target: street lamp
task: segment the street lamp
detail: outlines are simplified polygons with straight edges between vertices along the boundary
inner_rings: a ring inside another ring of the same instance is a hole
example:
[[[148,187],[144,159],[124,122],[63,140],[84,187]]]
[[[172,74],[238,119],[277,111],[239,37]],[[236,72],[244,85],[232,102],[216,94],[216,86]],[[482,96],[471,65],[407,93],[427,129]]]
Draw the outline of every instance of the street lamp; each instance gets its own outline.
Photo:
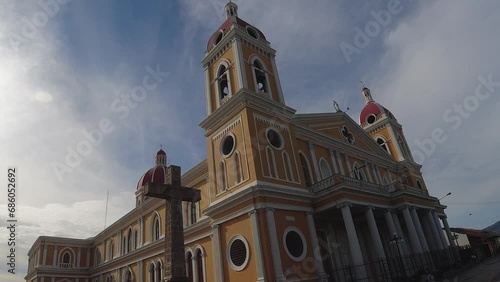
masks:
[[[457,247],[459,246],[458,241],[459,235],[455,233],[454,232],[452,238],[455,242]]]
[[[397,235],[399,234],[395,233],[394,232],[392,239],[390,240],[390,244],[395,244],[398,252],[399,260],[400,258],[401,267],[403,271],[402,271],[405,278],[406,278],[406,271],[404,267],[403,259],[401,255],[401,252],[399,246],[400,243],[403,242],[403,238]]]
[[[448,192],[448,193],[439,199],[440,200],[447,196],[451,195],[451,192]]]

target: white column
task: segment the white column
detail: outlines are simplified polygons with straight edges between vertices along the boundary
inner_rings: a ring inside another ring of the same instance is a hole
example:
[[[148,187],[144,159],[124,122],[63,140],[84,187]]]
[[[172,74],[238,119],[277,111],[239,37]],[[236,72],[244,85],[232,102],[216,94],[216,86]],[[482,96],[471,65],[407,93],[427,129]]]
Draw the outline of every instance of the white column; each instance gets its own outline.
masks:
[[[117,239],[118,237],[117,242],[118,240],[117,250],[116,254],[113,256],[122,255],[123,255],[125,250],[123,249],[122,248],[122,233],[123,232],[119,231],[117,233]],[[111,257],[110,259],[112,259]]]
[[[424,216],[421,220],[422,227],[426,236],[427,242],[430,249],[435,250],[433,251],[439,250],[438,246],[436,244],[434,234],[428,220],[427,216]]]
[[[335,155],[338,162],[340,173],[343,175],[345,175],[345,173],[343,165],[341,160],[340,153],[339,151],[335,151]]]
[[[318,271],[318,275],[321,279],[321,277],[325,277],[327,276],[325,272],[324,273],[324,268],[321,256],[320,248],[319,246],[317,234],[314,221],[313,214],[312,212],[307,212],[307,218],[309,230],[310,233],[314,256],[317,264]]]
[[[194,254],[193,254],[192,259],[193,278],[192,282],[193,281],[199,282],[198,267],[198,257]]]
[[[281,259],[279,247],[280,246],[277,238],[277,234],[275,221],[274,214],[274,209],[270,208],[266,208],[266,216],[269,234],[270,238],[273,257],[272,256],[274,266],[275,280],[278,281],[285,281]]]
[[[43,255],[42,264],[43,266],[46,265],[47,249],[47,243],[44,242],[43,245]]]
[[[241,43],[240,39],[235,37],[232,41],[232,46],[235,53],[235,61],[237,76],[238,86],[236,89],[235,94],[239,89],[244,88],[248,88],[247,84],[246,75],[246,71],[245,67],[243,63],[244,61],[241,48]]]
[[[444,249],[444,248],[440,239],[439,236],[434,220],[432,216],[432,212],[430,210],[427,214],[426,212],[427,220],[428,222],[432,232],[435,245],[436,245],[437,249],[441,250]]]
[[[333,149],[329,149],[329,150],[331,161],[333,164],[334,169],[334,173],[337,174],[339,173],[339,171],[335,156],[335,150]]]
[[[373,212],[374,207],[370,206],[366,208],[365,213],[366,218],[368,222],[368,225],[372,239],[372,242],[374,246],[377,255],[379,259],[385,259],[386,257],[383,247],[379,232]]]
[[[278,95],[281,101],[280,102],[284,104],[285,104],[285,102],[283,94],[280,80],[278,71],[276,65],[275,59],[275,55],[273,53],[271,62],[272,66],[272,70],[275,78],[276,87],[278,91]]]
[[[368,162],[365,159],[364,166],[365,166],[369,182],[372,183],[376,183],[373,181],[372,174],[370,171]]]
[[[144,279],[143,270],[143,261],[141,260],[137,262],[138,272],[138,279],[137,277],[136,281],[142,281],[140,280]],[[161,270],[160,271],[161,273]]]
[[[209,116],[212,112],[212,102],[211,87],[210,76],[209,72],[208,67],[205,67],[204,72],[205,70],[205,74],[206,94],[206,99],[207,113]]]
[[[57,260],[58,251],[58,247],[59,246],[55,245],[53,259],[53,264],[51,265],[56,266]]]
[[[422,253],[422,248],[419,241],[416,229],[413,223],[408,206],[407,206],[402,209],[402,210],[406,225],[409,237],[410,237],[410,243],[414,254],[417,254]]]
[[[313,164],[313,169],[314,167],[316,177],[316,181],[321,181],[321,177],[319,169],[315,152],[314,148],[314,144],[312,142],[308,142],[309,147],[312,160]]]
[[[347,173],[349,173],[348,177],[350,177],[355,178],[353,177],[354,173],[353,168],[351,166],[349,158],[347,154],[344,154],[346,166],[347,166]]]
[[[429,248],[425,237],[424,235],[422,226],[415,208],[411,206],[410,210],[411,216],[415,226],[419,240],[421,244],[422,250],[425,252],[429,252]]]
[[[224,280],[223,269],[223,263],[222,258],[224,257],[221,250],[220,235],[219,225],[213,225],[212,227],[213,235],[212,242],[214,251],[213,252],[213,260],[216,266],[215,268],[214,275],[214,281],[219,281],[223,282]]]
[[[442,227],[438,217],[436,213],[434,211],[433,213],[433,217],[436,224],[437,230],[439,235],[439,239],[440,239],[444,248],[446,248],[448,247],[445,236],[444,235]]]
[[[451,247],[456,247],[456,244],[453,238],[449,225],[447,221],[447,217],[445,216],[443,217],[441,217],[441,219],[443,223],[448,239],[449,242]]]
[[[76,262],[76,266],[74,267],[81,267],[81,247],[78,247],[77,258]]]
[[[264,281],[265,277],[264,276],[264,271],[263,258],[261,244],[257,214],[257,210],[253,210],[249,212],[249,213],[252,229],[252,235],[255,248],[256,259],[257,275],[257,281]]]
[[[357,234],[352,217],[350,210],[351,203],[344,203],[338,206],[341,210],[346,230],[351,252],[354,265],[359,266],[356,269],[356,279],[366,279],[366,272],[363,266],[364,262]]]

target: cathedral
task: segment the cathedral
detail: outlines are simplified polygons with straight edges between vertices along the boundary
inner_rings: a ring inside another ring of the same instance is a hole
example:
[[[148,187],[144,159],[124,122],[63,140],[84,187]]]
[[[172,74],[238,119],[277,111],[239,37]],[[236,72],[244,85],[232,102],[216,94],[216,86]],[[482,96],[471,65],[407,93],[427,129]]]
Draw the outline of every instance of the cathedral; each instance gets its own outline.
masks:
[[[238,6],[230,1],[225,7],[226,19],[209,39],[202,64],[205,73],[207,117],[199,124],[205,131],[207,158],[181,175],[182,186],[199,189],[202,200],[182,203],[186,274],[193,282],[254,281],[386,281],[413,276],[422,270],[447,267],[456,261],[455,244],[446,219],[445,208],[429,191],[421,173],[421,166],[414,161],[401,125],[391,111],[376,102],[369,88],[361,88],[359,101],[366,103],[356,122],[336,105],[330,113],[296,114],[294,109],[286,105],[275,60],[275,52],[262,31],[238,17]],[[160,149],[152,160],[153,167],[140,177],[136,187],[134,209],[93,237],[80,239],[40,236],[29,250],[29,265],[25,281],[50,282],[149,282],[170,281],[165,272],[166,205],[164,200],[146,196],[145,187],[150,183],[167,183],[170,177],[166,151]]]

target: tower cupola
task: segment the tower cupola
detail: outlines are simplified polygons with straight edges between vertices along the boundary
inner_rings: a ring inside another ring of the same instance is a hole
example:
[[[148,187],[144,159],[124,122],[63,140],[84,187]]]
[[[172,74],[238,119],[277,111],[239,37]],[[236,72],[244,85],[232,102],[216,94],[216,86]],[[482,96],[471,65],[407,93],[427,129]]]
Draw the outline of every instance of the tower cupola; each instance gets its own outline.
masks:
[[[231,19],[236,19],[236,18],[238,15],[238,6],[234,3],[231,0],[227,5],[226,3],[225,10],[226,14],[226,18]],[[232,21],[235,22],[235,21],[236,20]]]

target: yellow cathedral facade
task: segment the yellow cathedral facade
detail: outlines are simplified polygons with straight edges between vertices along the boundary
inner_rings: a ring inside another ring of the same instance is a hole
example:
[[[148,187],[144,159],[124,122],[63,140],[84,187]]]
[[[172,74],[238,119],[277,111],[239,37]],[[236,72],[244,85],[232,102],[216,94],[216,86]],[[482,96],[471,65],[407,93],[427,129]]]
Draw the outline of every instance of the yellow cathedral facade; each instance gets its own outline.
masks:
[[[286,105],[275,61],[275,51],[260,30],[239,18],[237,4],[229,2],[225,8],[227,19],[210,38],[202,64],[205,72],[207,117],[199,125],[205,130],[207,158],[182,175],[182,185],[201,190],[201,201],[182,203],[186,266],[187,275],[195,282],[222,281],[383,281],[415,275],[423,269],[445,267],[455,262],[454,244],[443,206],[436,197],[430,195],[421,173],[421,166],[414,161],[401,126],[390,111],[374,101],[370,89],[363,87],[361,96],[365,103],[358,124],[336,105],[334,111],[328,113],[298,114]],[[92,238],[80,239],[40,236],[29,250],[28,282],[89,282],[130,281],[147,282],[169,281],[164,272],[165,201],[145,196],[144,186],[149,183],[165,183],[168,179],[167,154],[161,149],[156,156],[155,165],[140,178],[136,192],[136,207],[127,214]]]

